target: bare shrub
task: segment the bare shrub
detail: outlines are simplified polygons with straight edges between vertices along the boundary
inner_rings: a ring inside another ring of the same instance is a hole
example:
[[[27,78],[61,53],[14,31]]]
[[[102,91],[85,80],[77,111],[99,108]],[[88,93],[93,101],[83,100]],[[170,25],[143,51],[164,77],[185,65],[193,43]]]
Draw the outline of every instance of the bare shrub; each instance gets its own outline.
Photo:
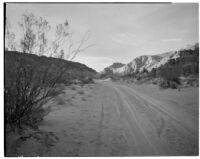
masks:
[[[162,80],[161,82],[160,80],[159,86],[160,88],[164,88],[164,89],[168,88],[168,85],[166,80]]]
[[[153,81],[152,84],[156,85],[157,83],[157,81]]]
[[[71,103],[73,101],[70,99],[65,100],[69,103]]]
[[[82,83],[83,85],[86,84],[94,83],[94,79],[93,81],[92,77],[87,77],[82,79]]]
[[[72,96],[72,99],[75,99],[75,96]]]
[[[60,89],[55,89],[55,85],[61,76],[62,76],[63,72],[60,72],[56,75],[52,76],[50,67],[44,67],[44,69],[39,70],[35,70],[31,67],[19,65],[16,70],[15,79],[5,79],[11,81],[6,85],[4,90],[5,104],[5,124],[10,126],[12,128],[21,128],[24,124],[36,128],[38,124],[43,118],[46,112],[43,106],[46,103],[51,99],[60,93]]]
[[[76,90],[76,87],[74,86],[71,87],[72,90]]]
[[[77,92],[79,93],[77,94],[83,95],[85,93],[83,92],[85,91],[81,90]]]
[[[178,78],[174,78],[174,79],[169,80],[163,79],[162,82],[161,80],[159,84],[160,88],[164,88],[164,89],[168,88],[177,89],[179,84],[180,84],[180,80]]]
[[[152,84],[157,85],[158,84],[158,80],[156,79],[152,79]]]

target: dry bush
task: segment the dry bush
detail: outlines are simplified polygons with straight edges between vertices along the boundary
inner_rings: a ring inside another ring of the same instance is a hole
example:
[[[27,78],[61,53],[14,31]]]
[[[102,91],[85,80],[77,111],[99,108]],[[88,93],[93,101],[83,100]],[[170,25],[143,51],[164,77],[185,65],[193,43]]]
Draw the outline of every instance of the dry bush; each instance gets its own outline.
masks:
[[[70,98],[66,100],[69,104],[70,103],[72,102],[72,98],[71,100]]]
[[[83,95],[85,93],[83,92],[85,91],[81,90],[77,92],[79,93],[77,94]]]
[[[72,99],[75,99],[75,96],[72,96]]]
[[[76,88],[77,87],[73,86],[72,85],[71,90],[76,90]]]
[[[83,85],[86,84],[94,83],[94,81],[92,77],[85,77],[87,78],[83,78],[81,82],[82,82]]]
[[[167,88],[177,89],[179,84],[180,84],[180,80],[178,78],[174,78],[174,79],[169,80],[163,79],[162,82],[161,80],[159,84],[160,88],[168,89]]]
[[[12,129],[18,128],[19,130],[23,125],[27,125],[36,128],[38,124],[43,118],[46,114],[46,110],[43,107],[49,100],[61,93],[60,89],[56,89],[55,85],[64,72],[60,72],[53,76],[51,72],[51,68],[47,67],[40,70],[35,70],[30,67],[19,65],[16,70],[15,78],[10,79],[6,77],[6,81],[9,80],[9,84],[5,84],[4,94],[5,100],[5,124],[8,125]]]
[[[154,80],[153,79],[152,84],[156,85],[158,83],[156,82],[158,81]]]

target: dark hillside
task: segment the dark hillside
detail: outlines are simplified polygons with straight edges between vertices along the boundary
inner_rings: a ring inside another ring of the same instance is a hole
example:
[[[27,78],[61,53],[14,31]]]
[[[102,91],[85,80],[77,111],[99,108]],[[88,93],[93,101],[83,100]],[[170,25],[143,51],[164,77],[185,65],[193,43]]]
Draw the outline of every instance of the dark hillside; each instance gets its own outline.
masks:
[[[66,71],[62,79],[59,81],[67,84],[67,83],[75,79],[81,79],[87,76],[92,76],[96,74],[96,71],[90,68],[83,64],[76,62],[69,61],[61,59],[43,56],[39,56],[32,54],[22,53],[14,51],[5,51],[5,58],[4,56],[5,62],[5,84],[12,80],[11,79],[15,77],[17,68],[20,64],[24,67],[29,67],[39,73],[44,67],[50,67],[51,65],[51,70],[52,74],[58,72],[62,69],[66,69]]]

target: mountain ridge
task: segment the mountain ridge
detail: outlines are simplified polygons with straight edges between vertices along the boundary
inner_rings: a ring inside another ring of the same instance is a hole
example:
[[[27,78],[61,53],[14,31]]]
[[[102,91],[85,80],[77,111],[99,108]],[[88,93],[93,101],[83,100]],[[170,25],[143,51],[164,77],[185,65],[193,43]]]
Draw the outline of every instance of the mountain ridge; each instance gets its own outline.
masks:
[[[177,51],[173,51],[165,52],[160,54],[154,55],[142,55],[135,58],[131,61],[121,67],[114,69],[110,66],[105,68],[101,73],[104,73],[109,71],[113,73],[114,74],[125,75],[138,72],[142,72],[144,70],[148,70],[146,71],[151,72],[155,67],[155,69],[160,67],[163,65],[164,65],[170,61],[170,60],[175,59],[175,60],[180,57],[180,51],[183,50],[182,48],[181,50]],[[198,44],[196,44],[189,47],[185,48],[186,51],[187,50],[194,50],[197,45]],[[110,70],[107,69],[111,68],[110,69]]]

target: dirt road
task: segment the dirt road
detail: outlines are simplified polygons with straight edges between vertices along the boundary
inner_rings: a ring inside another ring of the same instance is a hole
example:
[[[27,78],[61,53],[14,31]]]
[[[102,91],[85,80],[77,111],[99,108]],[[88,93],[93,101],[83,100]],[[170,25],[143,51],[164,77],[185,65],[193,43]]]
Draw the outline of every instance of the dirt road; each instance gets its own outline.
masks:
[[[197,154],[198,150],[198,120],[183,110],[150,97],[146,94],[139,92],[137,92],[133,89],[126,86],[122,86],[111,83],[107,83],[105,84],[108,88],[112,88],[114,91],[112,96],[117,96],[116,101],[115,107],[120,118],[126,126],[127,131],[129,131],[129,135],[127,135],[128,140],[132,140],[132,155],[140,156],[141,155],[189,155],[193,155]]]
[[[189,105],[194,112],[188,111],[187,106],[181,106],[178,100],[170,103],[169,100],[162,100],[158,96],[154,98],[149,92],[147,93],[126,85],[122,85],[108,81],[98,81],[97,83],[83,88],[77,88],[70,93],[67,89],[65,95],[61,96],[59,100],[64,99],[64,103],[57,104],[52,102],[52,107],[55,109],[47,116],[46,116],[44,121],[40,126],[41,132],[47,132],[51,134],[46,135],[46,139],[35,137],[39,143],[39,145],[32,141],[31,144],[26,143],[18,149],[18,153],[29,156],[33,156],[37,155],[42,156],[147,156],[198,155],[198,115],[194,115],[196,110],[198,112],[198,103],[192,104]],[[189,94],[193,92],[197,99],[195,100],[198,102],[198,88],[192,90]],[[190,100],[187,94],[181,97]],[[180,96],[183,92],[179,92]]]

